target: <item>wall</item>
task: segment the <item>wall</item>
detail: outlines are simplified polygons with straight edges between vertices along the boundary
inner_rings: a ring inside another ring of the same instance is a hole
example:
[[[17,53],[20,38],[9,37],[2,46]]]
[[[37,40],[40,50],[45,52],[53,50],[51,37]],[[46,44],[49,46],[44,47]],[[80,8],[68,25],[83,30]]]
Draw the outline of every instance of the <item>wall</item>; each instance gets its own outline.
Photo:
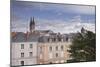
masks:
[[[69,52],[68,53],[66,49],[69,49],[69,45],[71,45],[71,43],[67,42],[47,42],[45,43],[39,43],[38,46],[38,63],[40,64],[44,64],[57,63],[63,63],[67,61],[65,60],[69,60],[70,59]],[[61,46],[63,46],[63,50],[61,50]],[[58,53],[58,57],[56,57],[56,53]],[[52,47],[52,49],[50,52],[50,47]],[[56,50],[56,47],[58,47],[58,50]],[[42,49],[40,49],[41,46]],[[62,62],[62,61],[63,61],[64,62]]]
[[[30,65],[37,64],[37,42],[22,42],[18,43],[12,43],[12,47],[11,50],[12,48],[11,53],[11,59],[12,65],[21,65],[20,62],[20,61],[24,61],[25,65]],[[32,52],[33,54],[33,56],[31,57],[29,56],[29,52]],[[25,57],[21,58],[21,53],[24,52],[24,56]],[[24,44],[24,49],[21,49],[21,44]],[[33,44],[33,48],[30,48],[30,44]]]

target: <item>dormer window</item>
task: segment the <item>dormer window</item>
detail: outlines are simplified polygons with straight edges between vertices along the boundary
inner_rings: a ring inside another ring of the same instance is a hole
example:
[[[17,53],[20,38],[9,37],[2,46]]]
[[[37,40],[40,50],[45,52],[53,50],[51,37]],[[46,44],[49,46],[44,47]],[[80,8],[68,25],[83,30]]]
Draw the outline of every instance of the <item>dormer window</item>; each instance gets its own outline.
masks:
[[[56,38],[54,38],[54,43],[56,40]]]
[[[52,39],[50,37],[49,42],[52,42]]]
[[[48,43],[50,41],[49,37],[48,39]]]
[[[66,41],[68,41],[68,37],[66,37]]]
[[[58,41],[61,41],[61,38],[58,38]]]

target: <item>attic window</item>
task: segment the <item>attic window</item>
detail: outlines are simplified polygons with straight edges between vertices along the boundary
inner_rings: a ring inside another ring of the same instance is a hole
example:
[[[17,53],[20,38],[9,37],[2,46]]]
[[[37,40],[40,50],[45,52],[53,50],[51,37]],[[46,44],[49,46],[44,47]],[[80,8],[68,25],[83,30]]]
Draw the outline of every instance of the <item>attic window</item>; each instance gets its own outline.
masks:
[[[68,37],[66,37],[66,41],[68,41]]]
[[[61,38],[58,38],[58,41],[61,41]]]
[[[48,43],[50,41],[49,37],[48,39]]]
[[[56,38],[54,38],[54,43],[56,40]]]

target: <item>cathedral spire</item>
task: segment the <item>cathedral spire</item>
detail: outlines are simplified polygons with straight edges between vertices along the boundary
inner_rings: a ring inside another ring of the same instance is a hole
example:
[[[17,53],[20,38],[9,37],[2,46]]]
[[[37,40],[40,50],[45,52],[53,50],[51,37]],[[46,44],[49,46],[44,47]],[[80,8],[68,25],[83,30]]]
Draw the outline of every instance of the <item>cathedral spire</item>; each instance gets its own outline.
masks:
[[[35,26],[34,16],[32,19],[32,22]]]
[[[35,30],[35,24],[34,17],[31,17],[30,22],[30,32],[34,32]]]

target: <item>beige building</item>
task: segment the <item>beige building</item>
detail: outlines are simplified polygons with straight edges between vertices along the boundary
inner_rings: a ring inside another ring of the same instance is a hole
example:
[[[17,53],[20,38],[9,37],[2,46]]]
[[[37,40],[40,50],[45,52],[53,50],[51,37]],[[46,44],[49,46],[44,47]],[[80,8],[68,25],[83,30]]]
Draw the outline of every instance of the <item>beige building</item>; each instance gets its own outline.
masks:
[[[61,63],[68,62],[66,61],[70,59],[70,57],[69,55],[71,54],[67,51],[69,49],[69,45],[71,45],[71,43],[69,39],[68,41],[68,37],[62,36],[58,34],[58,35],[56,33],[55,35],[43,36],[41,37],[39,42],[38,45],[38,62],[37,60],[38,64],[48,64],[57,63]],[[58,39],[57,35],[58,36],[60,37]]]

